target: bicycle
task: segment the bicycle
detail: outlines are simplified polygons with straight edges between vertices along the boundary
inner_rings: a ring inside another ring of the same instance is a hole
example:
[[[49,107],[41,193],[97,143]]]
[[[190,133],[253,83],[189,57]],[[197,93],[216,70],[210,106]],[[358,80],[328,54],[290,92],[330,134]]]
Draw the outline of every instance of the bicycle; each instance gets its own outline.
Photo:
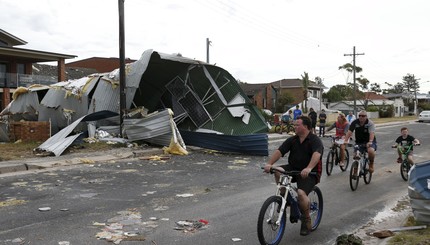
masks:
[[[277,186],[276,194],[266,199],[261,208],[259,213],[257,225],[257,233],[260,244],[271,245],[276,245],[280,243],[286,227],[286,222],[288,213],[290,214],[289,219],[291,223],[297,223],[301,216],[302,215],[298,204],[297,195],[297,186],[292,184],[292,180],[294,176],[300,175],[300,171],[286,171],[280,167],[272,167],[270,173],[272,174],[276,171],[281,173],[280,180]],[[312,228],[313,232],[320,224],[323,212],[323,198],[321,190],[316,185],[313,190],[308,195],[310,199],[310,213]],[[315,172],[311,172],[311,174],[316,174]],[[290,212],[286,212],[288,208]]]
[[[325,137],[330,137],[332,142],[329,153],[328,152],[326,163],[326,172],[328,176],[330,176],[332,172],[334,165],[339,165],[339,166],[342,171],[343,172],[347,170],[349,163],[349,152],[347,148],[345,146],[345,153],[344,166],[340,166],[340,145],[343,144],[343,140],[338,137],[330,135],[324,136]],[[352,146],[351,144],[347,144],[347,146]]]
[[[369,170],[369,162],[367,150],[367,145],[365,144],[354,145],[354,151],[355,153],[354,160],[351,166],[350,173],[350,186],[353,192],[357,189],[360,176],[361,177],[363,177],[365,184],[369,184],[371,182],[372,174]]]
[[[411,144],[408,146],[404,147],[400,145],[393,145],[392,148],[397,148],[398,150],[401,154],[402,161],[400,165],[400,170],[401,176],[405,182],[406,181],[408,180],[408,174],[413,164],[408,162],[408,156],[414,145],[417,146],[421,145],[419,144]]]
[[[280,122],[275,125],[275,132],[281,134],[284,132],[287,132],[287,134],[295,131],[294,126],[292,123],[288,122],[289,123]]]

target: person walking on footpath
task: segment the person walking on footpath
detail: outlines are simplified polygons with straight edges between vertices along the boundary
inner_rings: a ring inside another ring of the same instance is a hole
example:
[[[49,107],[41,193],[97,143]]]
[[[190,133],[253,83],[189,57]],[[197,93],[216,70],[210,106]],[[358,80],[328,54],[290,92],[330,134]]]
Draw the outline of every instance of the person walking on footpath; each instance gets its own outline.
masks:
[[[359,112],[359,117],[350,124],[348,132],[345,137],[345,143],[348,143],[351,136],[355,130],[355,141],[357,145],[364,145],[364,149],[360,149],[360,151],[367,150],[368,154],[369,162],[369,172],[372,173],[374,172],[374,167],[375,153],[377,149],[377,144],[375,134],[375,124],[371,120],[367,118],[367,111],[363,110]]]
[[[310,111],[308,115],[312,121],[312,128],[311,132],[316,135],[316,128],[317,118],[317,114],[312,107],[311,109],[310,107]]]
[[[319,137],[324,136],[325,136],[325,125],[327,117],[326,113],[325,115],[325,111],[323,108],[319,116]]]
[[[293,119],[294,121],[297,120],[298,117],[302,115],[302,110],[300,110],[299,105],[296,105],[296,109],[293,111]]]
[[[288,170],[292,170],[301,171],[301,173],[294,178],[294,182],[297,182],[299,206],[302,213],[300,235],[307,236],[312,230],[310,214],[310,201],[308,194],[312,191],[314,187],[320,180],[322,169],[323,144],[320,138],[311,133],[311,119],[306,116],[300,116],[294,123],[296,136],[287,138],[278,149],[275,150],[264,167],[264,172],[269,173],[273,164],[286,154],[289,153],[288,160],[288,164],[278,166]],[[275,172],[275,180],[278,184],[280,177],[279,172]],[[310,174],[310,172],[315,172],[316,175]]]
[[[346,117],[349,123],[350,123],[356,119],[356,118],[352,111],[350,111],[347,117]]]

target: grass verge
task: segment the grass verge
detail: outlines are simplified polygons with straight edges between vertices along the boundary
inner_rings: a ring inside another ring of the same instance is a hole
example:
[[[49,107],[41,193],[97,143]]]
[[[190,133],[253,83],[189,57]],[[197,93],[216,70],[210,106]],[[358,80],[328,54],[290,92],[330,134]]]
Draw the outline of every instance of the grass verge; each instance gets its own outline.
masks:
[[[430,244],[430,227],[425,228],[427,229],[416,230],[404,231],[396,233],[390,240],[388,240],[387,244],[392,245],[421,245]],[[413,216],[409,216],[404,226],[406,227],[422,225],[418,222],[417,222]]]

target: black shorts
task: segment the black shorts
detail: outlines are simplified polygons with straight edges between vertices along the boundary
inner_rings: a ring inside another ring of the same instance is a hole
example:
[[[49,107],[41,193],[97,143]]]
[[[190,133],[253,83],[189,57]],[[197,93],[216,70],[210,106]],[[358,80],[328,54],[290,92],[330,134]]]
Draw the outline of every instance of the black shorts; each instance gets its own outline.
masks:
[[[292,182],[297,182],[297,188],[303,190],[308,196],[311,191],[312,191],[314,187],[317,183],[317,176],[313,175],[308,175],[308,177],[307,178],[303,178],[299,175],[295,175],[297,176],[294,176]],[[291,170],[290,165],[283,165],[279,167],[281,167],[285,169],[286,171]]]

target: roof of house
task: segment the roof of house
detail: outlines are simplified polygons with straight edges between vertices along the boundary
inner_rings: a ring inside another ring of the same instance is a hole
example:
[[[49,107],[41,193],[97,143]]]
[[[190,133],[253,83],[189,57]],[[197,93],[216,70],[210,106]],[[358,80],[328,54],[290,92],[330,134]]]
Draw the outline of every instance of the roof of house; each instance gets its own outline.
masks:
[[[120,59],[115,57],[110,57],[106,58],[102,57],[93,57],[85,59],[84,59],[67,63],[66,66],[67,67],[91,68],[95,69],[99,72],[101,73],[106,72],[111,72],[111,71],[120,67]],[[126,58],[124,63],[131,63],[137,61],[132,59]]]
[[[387,100],[387,98],[385,96],[378,94],[374,92],[365,92],[364,94],[364,98],[370,100]]]
[[[11,47],[19,45],[23,45],[27,44],[27,42],[7,32],[2,29],[0,29],[0,46],[6,46]]]
[[[302,88],[303,86],[303,82],[302,80],[298,78],[293,78],[295,79],[284,79],[269,83],[272,84],[274,87],[279,88]],[[308,87],[308,88],[313,89],[322,89],[326,88],[323,84],[321,87],[320,85],[312,81],[310,81]]]
[[[93,74],[97,73],[97,70],[90,68],[78,68],[66,67],[66,70],[67,80],[73,80],[77,79]],[[39,64],[35,63],[34,65],[33,63],[33,75],[50,76],[55,77],[58,75],[57,66],[48,65],[44,64]]]
[[[254,84],[244,83],[240,82],[239,84],[242,89],[245,93],[245,94],[249,96],[250,95],[254,95],[266,88],[269,84]]]

